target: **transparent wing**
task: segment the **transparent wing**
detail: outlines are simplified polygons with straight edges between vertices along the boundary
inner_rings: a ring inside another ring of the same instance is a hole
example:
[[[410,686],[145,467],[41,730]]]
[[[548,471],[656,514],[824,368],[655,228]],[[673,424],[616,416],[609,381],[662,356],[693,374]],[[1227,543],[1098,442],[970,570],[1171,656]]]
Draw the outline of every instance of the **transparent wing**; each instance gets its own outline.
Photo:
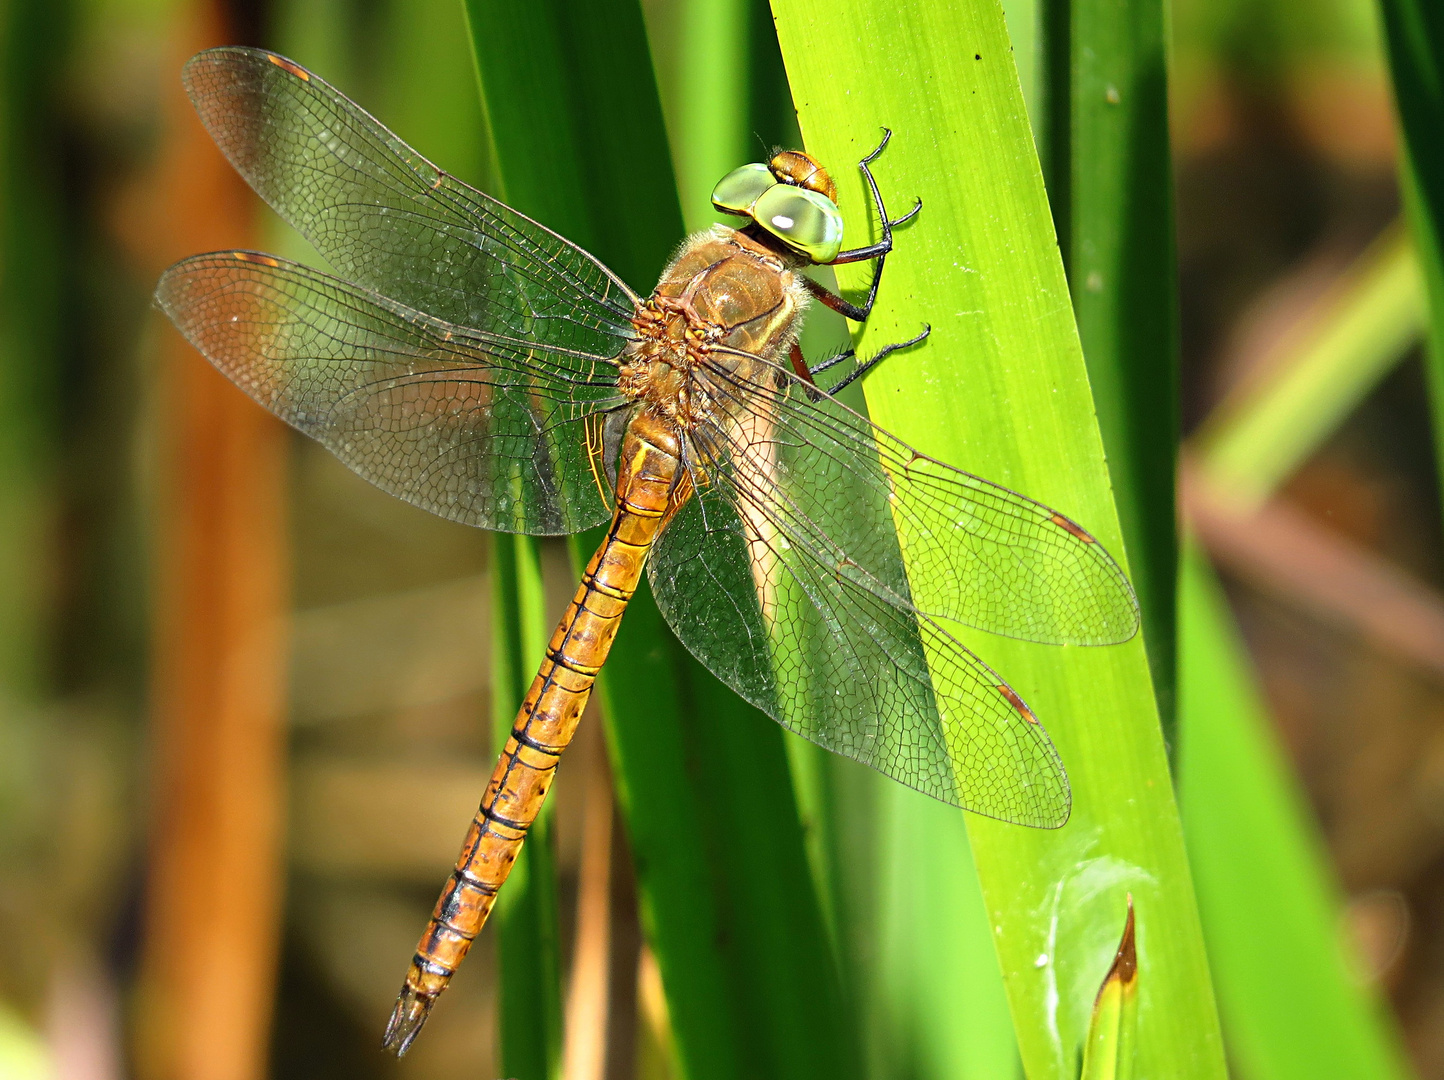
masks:
[[[687,647],[725,683],[794,732],[936,798],[991,817],[1037,827],[1056,827],[1067,821],[1071,800],[1066,773],[1045,731],[1005,682],[932,620],[839,574],[808,553],[788,545],[754,501],[733,502],[740,489],[717,483],[700,490],[663,532],[649,563],[650,581],[662,612]],[[859,533],[869,525],[859,513]]]
[[[182,80],[201,118],[219,147],[256,192],[315,245],[339,274],[375,292],[450,323],[586,355],[607,355],[614,340],[631,332],[630,319],[637,299],[625,284],[588,253],[539,224],[444,173],[332,86],[286,59],[261,50],[226,47],[199,53],[186,66]]]
[[[711,419],[690,431],[686,454],[699,493],[662,534],[649,569],[663,611],[683,642],[725,682],[792,730],[944,801],[1004,820],[1045,827],[1066,821],[1071,799],[1065,773],[1045,732],[1017,693],[934,620],[934,615],[1034,641],[1100,644],[1125,640],[1137,631],[1138,613],[1131,587],[1107,552],[1080,526],[1039,503],[917,453],[828,395],[811,401],[790,372],[754,357],[699,371],[697,392],[711,404]],[[926,573],[935,607],[922,614],[914,604],[908,573]]]
[[[1003,487],[923,455],[829,395],[811,401],[790,371],[764,364],[750,380],[715,367],[703,373],[711,394],[733,413],[763,418],[753,425],[720,424],[701,433],[698,454],[723,462],[718,479],[732,489],[732,498],[754,505],[788,543],[805,549],[826,566],[900,603],[908,596],[907,571],[929,582],[927,614],[1003,635],[1040,643],[1098,645],[1127,641],[1138,631],[1139,611],[1131,585],[1109,553],[1086,530],[1057,511]],[[856,528],[857,499],[877,508],[867,530]],[[737,469],[734,463],[752,458],[766,462],[766,468]],[[856,492],[851,501],[836,496],[842,490]]]
[[[384,490],[443,517],[491,529],[538,534],[572,532],[607,520],[612,510],[589,463],[587,429],[590,419],[620,404],[614,359],[606,355],[563,351],[451,324],[309,268],[253,252],[226,252],[192,257],[168,269],[157,286],[156,301],[183,333],[213,364],[259,403],[329,448],[352,469]]]

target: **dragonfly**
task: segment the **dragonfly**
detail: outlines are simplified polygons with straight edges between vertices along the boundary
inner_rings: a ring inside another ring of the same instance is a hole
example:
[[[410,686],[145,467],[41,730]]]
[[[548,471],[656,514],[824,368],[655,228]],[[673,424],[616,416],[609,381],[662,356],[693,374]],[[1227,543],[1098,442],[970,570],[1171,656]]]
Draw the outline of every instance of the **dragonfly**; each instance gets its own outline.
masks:
[[[155,300],[192,344],[254,400],[322,444],[372,484],[447,519],[514,534],[559,535],[610,524],[546,650],[410,966],[384,1036],[385,1047],[404,1054],[479,932],[541,806],[644,570],[663,617],[688,649],[737,694],[794,732],[951,805],[1024,826],[1059,828],[1071,813],[1067,773],[1046,731],[1018,693],[960,642],[949,622],[1035,642],[1098,645],[1128,641],[1140,626],[1135,594],[1117,563],[1086,529],[1052,508],[918,452],[839,399],[836,392],[896,349],[921,344],[929,330],[863,360],[849,350],[810,367],[797,342],[802,317],[814,299],[861,323],[874,306],[894,230],[922,207],[890,221],[871,167],[888,140],[859,164],[878,220],[878,241],[846,250],[835,181],[811,155],[789,150],[730,172],[714,189],[714,206],[735,218],[688,238],[645,298],[581,247],[438,168],[321,78],[273,52],[229,47],[202,52],[185,65],[183,84],[214,141],[259,195],[315,246],[339,276],[251,250],[188,257],[163,273]],[[868,295],[855,304],[805,275],[807,267],[873,261]],[[816,376],[847,361],[852,371],[825,389]],[[926,603],[913,595],[913,578],[927,578]]]

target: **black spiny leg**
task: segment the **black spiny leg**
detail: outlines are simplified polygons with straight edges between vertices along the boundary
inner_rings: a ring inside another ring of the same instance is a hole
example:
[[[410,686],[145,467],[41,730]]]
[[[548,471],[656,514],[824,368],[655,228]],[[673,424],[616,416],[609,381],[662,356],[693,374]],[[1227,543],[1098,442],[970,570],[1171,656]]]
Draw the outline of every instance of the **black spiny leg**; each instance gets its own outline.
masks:
[[[908,340],[889,344],[864,361],[860,362],[852,372],[825,392],[834,395],[861,377],[894,352],[920,343],[928,337],[931,331],[931,326],[925,323],[923,331]],[[815,387],[814,377],[846,360],[856,358],[855,349],[850,348],[820,362],[809,370],[809,377],[807,381]]]
[[[883,128],[883,137],[877,148],[859,163],[872,195],[881,225],[882,235],[879,241],[865,247],[843,251],[827,265],[836,265],[876,259],[877,263],[866,301],[861,305],[855,305],[811,279],[804,278],[804,284],[812,295],[822,303],[853,321],[864,322],[872,310],[877,295],[886,255],[893,249],[892,229],[912,219],[921,210],[922,200],[918,198],[914,207],[899,219],[889,219],[877,184],[869,166],[879,156],[890,140],[891,129]]]
[[[881,226],[882,236],[875,244],[842,252],[827,265],[836,265],[876,259],[877,263],[866,300],[862,305],[855,305],[809,278],[803,277],[804,285],[816,299],[852,321],[864,322],[875,304],[886,255],[893,249],[892,229],[912,219],[922,208],[921,197],[909,212],[895,220],[889,218],[878,186],[869,166],[879,156],[890,140],[891,130],[883,127],[883,138],[877,147],[859,163],[872,195]],[[806,366],[799,347],[794,343],[789,354],[793,369],[804,382],[808,397],[815,401],[824,393],[814,382],[815,376],[849,359],[856,360],[856,349],[850,348],[826,359],[810,369]],[[854,370],[825,393],[833,395],[860,378],[893,352],[918,344],[928,337],[932,328],[925,324],[923,331],[911,339],[887,345],[866,360],[858,363]]]

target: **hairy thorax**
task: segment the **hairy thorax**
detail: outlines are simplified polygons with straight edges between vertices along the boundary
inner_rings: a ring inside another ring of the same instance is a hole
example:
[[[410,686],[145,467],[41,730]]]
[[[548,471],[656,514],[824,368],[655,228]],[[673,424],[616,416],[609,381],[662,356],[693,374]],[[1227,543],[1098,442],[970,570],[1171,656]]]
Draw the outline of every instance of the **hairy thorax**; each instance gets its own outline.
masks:
[[[773,366],[794,342],[809,297],[793,264],[735,229],[719,225],[688,240],[662,275],[657,288],[632,319],[637,335],[621,358],[620,391],[685,434],[704,422],[720,423],[745,411],[750,386],[759,379],[775,386]]]

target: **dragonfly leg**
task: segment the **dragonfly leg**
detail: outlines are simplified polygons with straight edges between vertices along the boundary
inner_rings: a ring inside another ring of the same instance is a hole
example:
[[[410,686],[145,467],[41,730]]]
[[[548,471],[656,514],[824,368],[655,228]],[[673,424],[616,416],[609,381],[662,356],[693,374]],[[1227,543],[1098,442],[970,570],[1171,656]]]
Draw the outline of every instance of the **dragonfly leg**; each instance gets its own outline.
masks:
[[[922,199],[917,197],[914,207],[900,218],[894,220],[889,218],[878,186],[870,168],[871,163],[881,154],[891,137],[891,129],[883,128],[883,138],[877,147],[859,163],[872,195],[883,235],[875,244],[842,252],[827,265],[837,265],[876,259],[876,266],[866,300],[860,305],[854,304],[814,281],[804,278],[804,284],[816,299],[851,320],[859,322],[865,321],[873,307],[880,283],[886,255],[893,249],[892,229],[909,221],[922,209]]]
[[[799,343],[794,340],[789,350],[789,359],[794,372],[801,380],[816,389],[816,385],[813,379],[814,374],[837,362],[836,358],[831,359],[816,368],[809,368],[805,360]]]
[[[804,357],[799,343],[794,341],[790,347],[789,354],[789,359],[794,372],[804,385],[803,389],[809,400],[813,402],[819,400],[823,393],[813,379],[814,372],[822,370],[836,362],[836,358],[826,361],[816,369],[809,368]]]
[[[819,374],[847,360],[855,358],[856,352],[855,348],[849,348],[827,357],[809,369],[809,381]]]
[[[894,352],[920,343],[930,335],[931,329],[930,324],[924,324],[924,329],[918,334],[907,340],[886,345],[866,360],[859,362],[852,372],[825,392],[829,394],[835,394],[870,371]],[[809,369],[808,384],[815,387],[813,377],[849,359],[856,360],[856,350],[852,347],[844,351],[828,357]],[[822,391],[807,390],[811,400],[817,400]]]

